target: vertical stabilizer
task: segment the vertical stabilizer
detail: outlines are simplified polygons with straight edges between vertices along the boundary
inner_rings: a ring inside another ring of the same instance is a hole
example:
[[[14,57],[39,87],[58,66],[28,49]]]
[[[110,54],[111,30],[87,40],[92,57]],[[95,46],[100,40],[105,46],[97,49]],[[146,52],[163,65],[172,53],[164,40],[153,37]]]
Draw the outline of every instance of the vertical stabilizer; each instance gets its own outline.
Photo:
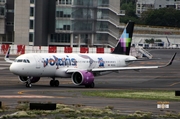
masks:
[[[129,22],[123,32],[119,40],[118,41],[116,46],[113,52],[111,53],[116,54],[122,54],[129,55],[130,51],[131,44],[132,38],[134,27],[134,22]]]

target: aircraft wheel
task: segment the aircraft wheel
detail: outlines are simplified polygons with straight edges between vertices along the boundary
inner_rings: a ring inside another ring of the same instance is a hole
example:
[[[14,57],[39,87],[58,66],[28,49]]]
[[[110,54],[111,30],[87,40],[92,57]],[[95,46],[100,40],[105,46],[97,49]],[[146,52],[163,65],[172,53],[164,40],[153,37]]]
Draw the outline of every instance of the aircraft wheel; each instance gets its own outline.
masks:
[[[33,87],[31,86],[33,85],[29,84],[29,88]]]
[[[95,86],[94,82],[90,83],[92,84],[86,85],[84,86],[87,88],[94,88]]]
[[[86,88],[89,88],[89,85],[85,85]]]
[[[57,87],[59,86],[59,81],[57,80],[54,81],[54,86]]]
[[[26,83],[26,87],[28,87],[28,83]]]
[[[95,83],[93,82],[92,82],[89,87],[92,88],[96,87],[95,86]]]
[[[30,84],[26,83],[26,87],[27,87],[31,88],[32,86],[32,84]]]
[[[53,80],[50,81],[50,86],[53,87],[55,83],[55,81]]]

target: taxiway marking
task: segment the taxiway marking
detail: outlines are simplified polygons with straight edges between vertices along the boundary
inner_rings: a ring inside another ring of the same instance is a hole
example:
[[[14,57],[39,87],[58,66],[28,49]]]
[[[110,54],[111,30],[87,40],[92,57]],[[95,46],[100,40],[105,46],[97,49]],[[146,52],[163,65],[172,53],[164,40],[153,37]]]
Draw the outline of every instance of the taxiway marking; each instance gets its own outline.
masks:
[[[179,84],[180,82],[177,82],[172,84],[169,86],[173,86]]]
[[[0,98],[56,98],[53,96],[48,96],[34,95],[1,95]],[[59,97],[57,98],[61,98],[63,97]]]

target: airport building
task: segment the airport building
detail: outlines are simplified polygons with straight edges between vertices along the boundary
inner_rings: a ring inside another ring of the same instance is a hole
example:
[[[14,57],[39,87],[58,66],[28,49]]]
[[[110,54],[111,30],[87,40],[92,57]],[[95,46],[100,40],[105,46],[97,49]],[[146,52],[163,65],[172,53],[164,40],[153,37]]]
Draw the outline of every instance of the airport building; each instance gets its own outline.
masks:
[[[137,16],[138,16],[140,17],[142,12],[146,11],[150,9],[154,9],[165,8],[174,8],[178,10],[180,10],[180,0],[137,0],[136,5],[136,12]]]
[[[54,46],[52,45],[60,46],[64,46],[77,47],[84,46],[88,47],[95,46],[114,46],[119,38],[120,24],[120,15],[125,15],[124,11],[120,9],[120,0],[0,0],[0,43],[19,44],[35,46]]]

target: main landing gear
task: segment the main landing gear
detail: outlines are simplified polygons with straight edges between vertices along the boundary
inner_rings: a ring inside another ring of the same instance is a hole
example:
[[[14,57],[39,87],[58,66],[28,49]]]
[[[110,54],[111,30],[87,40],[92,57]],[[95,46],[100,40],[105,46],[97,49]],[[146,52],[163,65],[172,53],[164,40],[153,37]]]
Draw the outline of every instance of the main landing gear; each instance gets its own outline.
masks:
[[[84,86],[87,88],[94,88],[95,87],[95,83],[93,81],[91,84],[87,85]]]
[[[54,76],[50,82],[50,86],[53,87],[58,87],[59,85],[59,81],[57,80],[55,80]]]

